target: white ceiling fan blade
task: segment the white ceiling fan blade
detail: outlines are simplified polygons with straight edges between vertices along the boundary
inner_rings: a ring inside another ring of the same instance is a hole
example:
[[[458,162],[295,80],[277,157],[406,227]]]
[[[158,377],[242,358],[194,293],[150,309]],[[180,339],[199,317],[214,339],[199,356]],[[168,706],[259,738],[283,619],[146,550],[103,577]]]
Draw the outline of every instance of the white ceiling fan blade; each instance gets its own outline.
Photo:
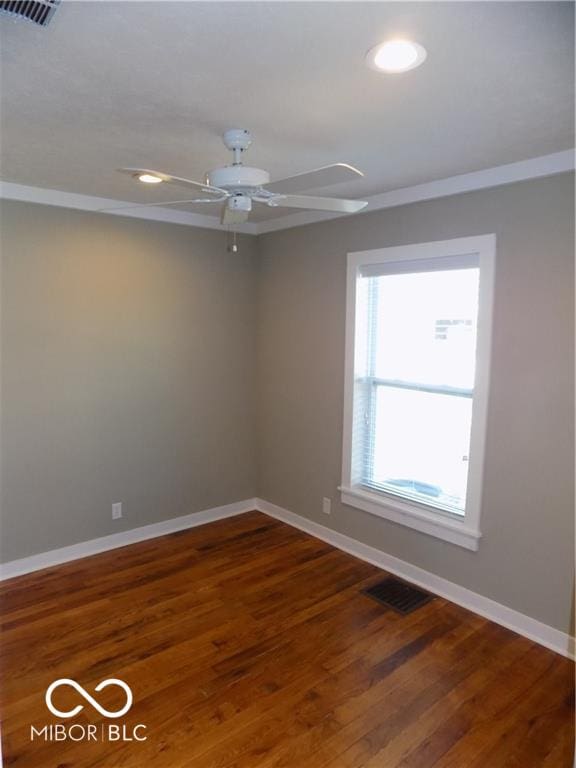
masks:
[[[98,209],[99,212],[104,212],[145,207],[159,207],[175,205],[221,202],[222,198],[219,199],[215,198],[202,198],[198,198],[172,201],[149,203],[136,203]]]
[[[344,213],[357,213],[368,205],[366,201],[299,195],[279,195],[268,200],[268,205],[275,207],[300,208],[306,209]]]
[[[241,224],[247,221],[249,216],[249,211],[237,209],[231,209],[226,205],[222,209],[221,223],[224,225],[234,225]]]
[[[163,182],[190,188],[191,187],[206,194],[212,194],[219,197],[228,196],[228,193],[223,189],[180,177],[149,169],[139,168],[122,168],[117,170],[121,173],[137,177],[141,175],[148,175],[160,178]]]
[[[265,189],[280,194],[289,194],[304,189],[320,188],[331,185],[354,180],[361,178],[364,174],[360,171],[352,166],[344,163],[337,163],[331,165],[275,181],[265,185]]]

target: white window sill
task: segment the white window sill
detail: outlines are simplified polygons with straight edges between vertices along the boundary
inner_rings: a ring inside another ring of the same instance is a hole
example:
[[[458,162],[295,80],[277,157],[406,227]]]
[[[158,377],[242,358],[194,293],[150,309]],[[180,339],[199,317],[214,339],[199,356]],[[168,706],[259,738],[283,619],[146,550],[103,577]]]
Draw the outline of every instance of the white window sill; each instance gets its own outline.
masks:
[[[478,545],[481,535],[480,531],[467,525],[465,519],[461,521],[454,516],[445,514],[440,511],[427,510],[425,506],[394,498],[393,496],[370,491],[363,488],[340,486],[342,503],[352,506],[380,517],[474,551],[478,551]]]

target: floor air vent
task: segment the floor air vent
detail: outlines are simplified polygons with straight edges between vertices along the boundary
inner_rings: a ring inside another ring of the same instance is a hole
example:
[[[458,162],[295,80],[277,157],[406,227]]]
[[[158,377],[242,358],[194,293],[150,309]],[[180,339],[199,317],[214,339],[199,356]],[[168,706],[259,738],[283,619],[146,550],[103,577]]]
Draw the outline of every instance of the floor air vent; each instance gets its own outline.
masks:
[[[410,613],[433,599],[433,595],[393,577],[390,577],[369,588],[362,590],[363,593],[384,605],[404,615]]]
[[[0,14],[7,14],[15,18],[25,19],[41,26],[46,26],[49,22],[61,0],[0,0]]]

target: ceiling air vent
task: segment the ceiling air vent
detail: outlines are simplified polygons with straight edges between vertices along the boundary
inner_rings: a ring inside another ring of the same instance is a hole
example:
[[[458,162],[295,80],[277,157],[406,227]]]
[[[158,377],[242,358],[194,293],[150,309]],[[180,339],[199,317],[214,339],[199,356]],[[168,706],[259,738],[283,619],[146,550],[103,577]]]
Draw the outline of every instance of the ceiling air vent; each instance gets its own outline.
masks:
[[[0,13],[7,14],[15,18],[25,19],[39,25],[44,26],[48,24],[61,0],[0,0]]]

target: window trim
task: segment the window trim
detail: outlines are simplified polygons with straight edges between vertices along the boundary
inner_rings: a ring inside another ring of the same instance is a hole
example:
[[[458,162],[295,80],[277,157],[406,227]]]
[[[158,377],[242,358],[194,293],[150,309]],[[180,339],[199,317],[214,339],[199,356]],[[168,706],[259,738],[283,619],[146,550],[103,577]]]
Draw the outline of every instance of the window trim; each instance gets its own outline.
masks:
[[[485,455],[486,426],[489,394],[496,239],[495,233],[477,236],[399,246],[349,253],[347,259],[346,319],[344,403],[341,499],[343,503],[471,550],[476,551],[481,537],[480,521]],[[382,492],[373,491],[352,481],[352,445],[356,304],[357,277],[362,267],[390,262],[433,260],[448,256],[463,256],[472,254],[478,256],[480,269],[477,346],[476,351],[476,378],[474,388],[467,495],[464,515],[460,517],[427,505]]]

